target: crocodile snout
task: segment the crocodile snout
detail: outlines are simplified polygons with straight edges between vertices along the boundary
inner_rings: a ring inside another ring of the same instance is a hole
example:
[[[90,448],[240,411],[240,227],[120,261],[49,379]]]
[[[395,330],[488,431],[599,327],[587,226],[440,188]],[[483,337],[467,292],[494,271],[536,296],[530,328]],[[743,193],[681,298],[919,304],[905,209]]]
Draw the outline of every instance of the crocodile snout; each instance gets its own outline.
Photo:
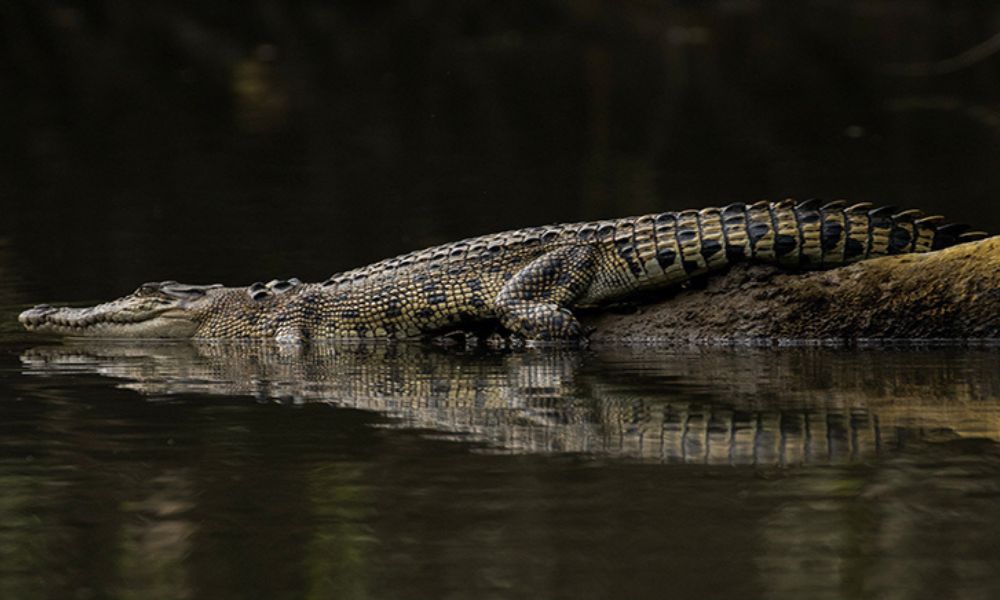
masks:
[[[18,318],[19,322],[24,326],[29,329],[41,323],[45,318],[59,310],[47,304],[41,304],[29,309],[21,312]]]

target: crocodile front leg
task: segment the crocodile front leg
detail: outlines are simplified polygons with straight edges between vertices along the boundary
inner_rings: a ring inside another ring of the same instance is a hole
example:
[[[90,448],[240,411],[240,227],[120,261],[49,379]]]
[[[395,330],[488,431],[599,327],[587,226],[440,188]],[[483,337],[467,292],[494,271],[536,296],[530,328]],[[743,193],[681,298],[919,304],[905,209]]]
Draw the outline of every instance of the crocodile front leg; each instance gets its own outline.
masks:
[[[594,277],[594,248],[590,246],[567,246],[558,248],[535,259],[515,274],[501,289],[494,302],[495,310],[503,326],[530,341],[576,341],[583,339],[583,329],[580,323],[567,307],[586,291]]]

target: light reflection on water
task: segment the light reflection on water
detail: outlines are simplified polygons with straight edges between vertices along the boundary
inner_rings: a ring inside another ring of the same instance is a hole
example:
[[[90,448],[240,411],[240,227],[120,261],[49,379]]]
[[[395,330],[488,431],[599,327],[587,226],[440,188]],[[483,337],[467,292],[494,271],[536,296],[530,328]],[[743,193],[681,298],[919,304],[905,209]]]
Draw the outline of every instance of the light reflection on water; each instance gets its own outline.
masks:
[[[989,597],[1000,590],[994,549],[1000,524],[995,508],[1000,492],[1000,374],[993,349],[890,349],[855,351],[823,349],[596,349],[588,352],[454,353],[415,345],[325,346],[297,349],[245,344],[63,344],[23,349],[3,366],[0,561],[4,596],[90,595],[191,597],[209,595],[396,597],[645,597],[672,593],[700,597]]]

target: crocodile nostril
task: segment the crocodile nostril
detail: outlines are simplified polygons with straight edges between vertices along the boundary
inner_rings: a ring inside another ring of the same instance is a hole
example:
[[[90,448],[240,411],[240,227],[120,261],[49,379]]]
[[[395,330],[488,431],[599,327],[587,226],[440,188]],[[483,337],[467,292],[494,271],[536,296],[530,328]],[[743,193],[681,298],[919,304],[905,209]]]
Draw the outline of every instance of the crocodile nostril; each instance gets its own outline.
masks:
[[[21,312],[18,317],[19,322],[23,325],[30,325],[34,324],[38,321],[39,317],[37,313],[37,309],[32,309]]]

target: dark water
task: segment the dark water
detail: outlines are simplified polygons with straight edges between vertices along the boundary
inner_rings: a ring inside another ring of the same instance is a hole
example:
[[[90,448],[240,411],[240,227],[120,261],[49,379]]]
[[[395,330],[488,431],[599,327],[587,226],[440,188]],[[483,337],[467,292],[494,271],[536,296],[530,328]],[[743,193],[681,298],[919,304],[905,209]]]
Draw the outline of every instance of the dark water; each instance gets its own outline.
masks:
[[[1000,349],[951,347],[839,349],[595,348],[582,352],[460,353],[413,345],[286,348],[255,345],[64,344],[23,335],[14,316],[33,302],[87,302],[118,296],[151,279],[240,284],[293,275],[307,281],[401,252],[503,228],[792,196],[857,199],[924,209],[1000,232],[1000,79],[995,51],[967,52],[995,35],[998,7],[982,2],[484,2],[196,2],[91,3],[70,1],[5,3],[0,17],[0,598],[997,598],[1000,589]]]
[[[327,346],[299,349],[240,344],[5,344],[0,369],[2,386],[0,468],[0,570],[4,597],[514,597],[591,598],[628,597],[991,598],[1000,592],[1000,510],[1000,354],[990,349],[755,349],[598,349],[585,352],[455,353],[415,345]]]

